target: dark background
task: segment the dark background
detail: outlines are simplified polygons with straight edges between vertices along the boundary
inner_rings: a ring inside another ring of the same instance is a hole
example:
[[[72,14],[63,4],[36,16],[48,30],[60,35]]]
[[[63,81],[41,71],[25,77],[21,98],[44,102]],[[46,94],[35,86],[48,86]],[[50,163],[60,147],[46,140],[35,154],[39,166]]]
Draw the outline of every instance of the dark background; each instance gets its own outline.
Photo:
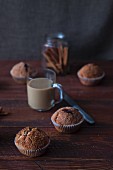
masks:
[[[113,59],[113,0],[0,0],[0,59],[14,59],[18,58],[21,59],[40,59],[42,55],[41,56],[41,51],[45,36],[51,33],[62,32],[66,34],[69,44],[70,48],[69,53],[69,58],[75,58],[75,60],[96,59]]]

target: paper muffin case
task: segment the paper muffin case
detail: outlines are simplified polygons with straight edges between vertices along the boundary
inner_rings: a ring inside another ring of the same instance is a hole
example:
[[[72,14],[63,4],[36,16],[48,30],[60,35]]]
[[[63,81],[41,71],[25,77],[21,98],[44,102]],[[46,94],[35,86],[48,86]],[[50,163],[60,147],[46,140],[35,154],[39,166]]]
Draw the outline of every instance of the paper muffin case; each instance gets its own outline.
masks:
[[[90,78],[82,77],[79,72],[78,70],[77,75],[80,81],[83,85],[89,86],[93,86],[99,84],[104,77],[105,77],[105,73],[103,72],[104,73],[100,76],[95,78]]]
[[[13,76],[14,81],[19,84],[26,84],[26,80],[27,82],[26,78],[22,78],[16,77]]]
[[[40,155],[44,154],[50,143],[50,138],[46,146],[43,147],[36,150],[27,150],[17,145],[15,141],[14,142],[19,151],[23,154],[29,157],[33,157],[42,156]]]
[[[14,76],[12,71],[11,69],[10,74],[15,82],[21,84],[26,84],[26,77],[16,77],[15,74]]]
[[[81,121],[75,124],[69,125],[61,125],[56,123],[55,120],[55,119],[57,115],[57,113],[54,113],[51,118],[51,120],[53,124],[57,131],[58,129],[59,132],[66,133],[73,133],[77,131],[80,127],[84,120],[83,116],[81,120],[79,120]]]

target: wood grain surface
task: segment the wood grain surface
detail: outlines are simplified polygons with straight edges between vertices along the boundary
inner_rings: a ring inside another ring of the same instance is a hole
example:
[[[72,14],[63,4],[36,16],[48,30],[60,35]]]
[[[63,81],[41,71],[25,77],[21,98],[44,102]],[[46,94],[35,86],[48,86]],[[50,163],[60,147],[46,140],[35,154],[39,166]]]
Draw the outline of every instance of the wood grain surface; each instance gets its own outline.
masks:
[[[73,134],[62,134],[56,131],[50,119],[52,115],[58,108],[69,105],[64,101],[57,105],[49,111],[45,112],[38,112],[32,109],[28,105],[27,100],[27,96],[26,85],[22,85],[18,84],[14,81],[10,75],[10,71],[13,65],[19,62],[18,60],[12,61],[4,61],[0,61],[0,104],[9,114],[5,116],[0,116],[0,170],[42,170],[69,170],[73,169],[82,170],[113,170],[113,61],[96,61],[95,63],[101,66],[104,71],[106,75],[102,82],[98,85],[93,87],[88,87],[84,86],[80,83],[76,74],[78,69],[89,61],[79,62],[71,64],[70,74],[63,76],[57,76],[57,82],[62,84],[65,91],[85,110],[95,119],[96,123],[93,125],[91,125],[86,122],[84,122],[80,130]],[[51,142],[49,147],[45,154],[39,157],[34,158],[30,158],[23,155],[18,151],[14,144],[14,138],[17,132],[27,126],[34,126],[38,127],[46,132],[50,136]],[[41,64],[36,61],[26,61],[29,63],[38,68]]]

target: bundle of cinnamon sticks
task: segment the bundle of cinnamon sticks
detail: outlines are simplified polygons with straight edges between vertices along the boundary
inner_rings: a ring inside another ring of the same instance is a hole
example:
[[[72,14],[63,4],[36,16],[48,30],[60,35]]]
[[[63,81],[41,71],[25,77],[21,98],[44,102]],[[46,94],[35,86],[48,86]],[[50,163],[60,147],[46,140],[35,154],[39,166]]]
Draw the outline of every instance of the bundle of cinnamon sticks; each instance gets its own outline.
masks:
[[[59,47],[50,47],[46,48],[43,52],[43,55],[46,61],[46,67],[53,69],[57,74],[63,74],[65,71],[67,67],[68,61],[68,47],[63,47],[62,43],[61,45],[60,43]]]

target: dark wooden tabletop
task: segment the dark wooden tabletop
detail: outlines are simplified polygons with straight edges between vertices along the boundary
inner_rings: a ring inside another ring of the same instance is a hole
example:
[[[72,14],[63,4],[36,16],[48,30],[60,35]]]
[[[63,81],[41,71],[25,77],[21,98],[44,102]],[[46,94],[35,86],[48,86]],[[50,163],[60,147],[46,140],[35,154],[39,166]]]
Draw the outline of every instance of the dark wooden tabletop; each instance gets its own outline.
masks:
[[[103,69],[105,71],[106,75],[102,82],[98,85],[93,87],[87,87],[82,85],[79,81],[76,74],[77,70],[82,66],[89,62],[76,62],[71,65],[71,69],[69,74],[65,76],[57,76],[57,82],[62,84],[65,91],[85,110],[94,118],[96,122],[95,125],[91,125],[86,122],[84,122],[80,130],[73,134],[62,134],[56,131],[50,119],[52,114],[59,108],[65,106],[69,105],[64,101],[49,111],[45,112],[38,112],[30,108],[27,103],[27,98],[26,85],[22,85],[15,83],[10,74],[10,70],[14,64],[18,63],[20,61],[0,61],[0,106],[2,106],[5,111],[9,112],[9,114],[5,116],[0,116],[0,169],[3,170],[11,169],[12,170],[39,170],[64,170],[62,169],[69,170],[74,169],[81,170],[113,170],[113,61],[96,61],[95,63],[99,64]],[[50,146],[45,154],[39,157],[34,158],[30,158],[23,155],[18,151],[14,144],[14,139],[17,132],[27,126],[34,126],[38,127],[46,132],[50,136],[51,140]],[[36,61],[27,61],[36,67],[40,64]]]

